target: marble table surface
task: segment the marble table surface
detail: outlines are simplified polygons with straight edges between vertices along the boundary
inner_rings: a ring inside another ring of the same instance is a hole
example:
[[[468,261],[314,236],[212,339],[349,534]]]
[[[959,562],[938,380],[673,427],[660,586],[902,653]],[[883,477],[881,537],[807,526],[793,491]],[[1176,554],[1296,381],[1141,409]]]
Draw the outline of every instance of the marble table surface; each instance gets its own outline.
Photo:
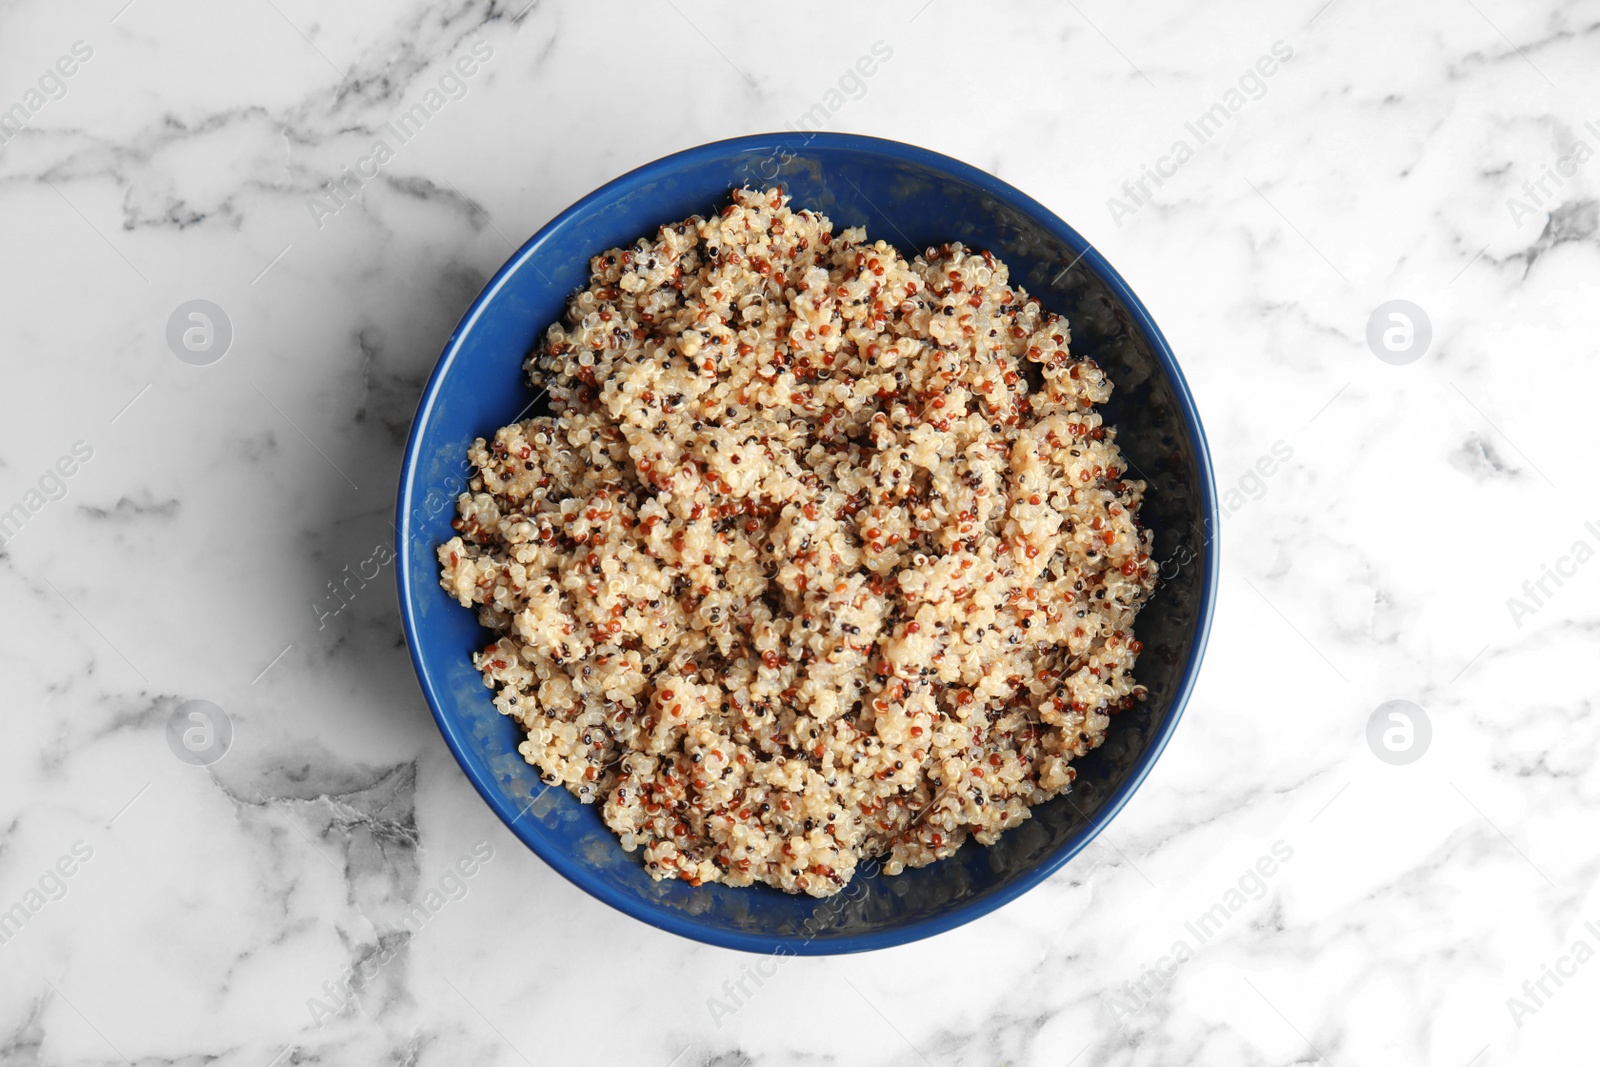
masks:
[[[0,746],[0,1062],[9,1065],[565,1064],[690,1065],[1489,1065],[1593,1062],[1600,969],[1596,644],[1600,631],[1600,496],[1593,465],[1600,323],[1600,2],[1323,0],[1236,4],[912,1],[784,7],[781,22],[733,1],[12,0],[0,7],[0,578],[5,740]],[[936,939],[857,957],[791,960],[757,988],[747,977],[755,958],[686,942],[613,912],[556,876],[500,825],[459,772],[422,702],[400,634],[388,553],[399,453],[424,379],[463,308],[512,249],[568,203],[638,163],[724,135],[799,126],[891,136],[963,158],[1030,192],[1093,240],[1143,297],[1178,352],[1208,427],[1223,495],[1223,584],[1212,645],[1186,718],[1147,783],[1094,846],[1017,903]],[[373,142],[421,102],[429,119],[376,160]],[[401,921],[416,900],[438,904],[416,930]]]

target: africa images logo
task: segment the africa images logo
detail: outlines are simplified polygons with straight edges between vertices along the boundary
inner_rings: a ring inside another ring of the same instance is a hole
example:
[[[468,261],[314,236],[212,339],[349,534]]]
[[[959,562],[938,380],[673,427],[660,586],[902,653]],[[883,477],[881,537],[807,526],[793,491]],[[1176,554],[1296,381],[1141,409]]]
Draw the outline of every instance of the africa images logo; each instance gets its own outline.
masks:
[[[1237,83],[1224,91],[1219,100],[1183,126],[1188,136],[1178,136],[1167,153],[1157,158],[1153,168],[1142,163],[1140,176],[1124,181],[1121,190],[1126,198],[1108,197],[1107,206],[1111,219],[1120,230],[1124,220],[1155,199],[1150,183],[1160,188],[1197,154],[1200,148],[1217,137],[1231,120],[1250,103],[1261,99],[1268,93],[1268,82],[1294,55],[1294,48],[1279,39],[1270,46],[1270,54],[1263,54],[1237,78]]]
[[[61,56],[37,78],[36,86],[30,86],[19,101],[0,111],[0,145],[7,144],[21,133],[31,120],[51,102],[65,98],[69,90],[68,82],[94,55],[94,49],[86,41],[78,40],[71,45],[70,54]]]
[[[443,110],[447,103],[463,99],[469,91],[468,81],[494,56],[494,47],[480,39],[473,44],[468,55],[457,58],[450,69],[414,103],[395,120],[384,125],[389,137],[376,140],[368,154],[351,166],[343,167],[340,177],[326,182],[323,193],[310,196],[306,202],[319,231],[326,225],[326,219],[337,214],[354,201],[366,184],[377,177],[381,169],[394,158],[399,148],[409,143],[433,117]]]

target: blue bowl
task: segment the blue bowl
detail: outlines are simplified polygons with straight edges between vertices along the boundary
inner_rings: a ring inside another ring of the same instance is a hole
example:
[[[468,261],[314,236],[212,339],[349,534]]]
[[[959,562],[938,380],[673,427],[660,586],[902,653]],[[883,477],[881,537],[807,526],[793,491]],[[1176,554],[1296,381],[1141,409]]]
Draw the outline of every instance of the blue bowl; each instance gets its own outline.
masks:
[[[1170,737],[1193,685],[1208,635],[1217,587],[1216,503],[1208,451],[1197,412],[1173,354],[1143,305],[1097,251],[1042,205],[984,171],[926,150],[887,140],[840,134],[766,134],[721,141],[674,154],[621,176],[565,210],[516,252],[479,295],[450,338],[421,398],[404,457],[398,505],[398,579],[403,625],[421,685],[443,735],[471,782],[505,824],[541,858],[582,889],[635,918],[695,940],[746,951],[820,955],[870,950],[928,937],[984,915],[1041,882],[1080,850],[1108,823],[1146,776]],[[836,897],[822,901],[757,886],[739,888],[650,879],[638,854],[625,853],[593,807],[582,806],[562,788],[547,788],[516,751],[520,730],[497,712],[468,656],[492,637],[440,587],[434,549],[451,535],[455,496],[465,485],[469,442],[521,417],[535,398],[520,369],[523,358],[586,278],[591,255],[654,233],[661,224],[714,210],[737,184],[783,184],[797,205],[823,212],[840,227],[864,224],[870,237],[887,239],[906,252],[954,241],[993,252],[1010,264],[1012,280],[1071,323],[1073,351],[1090,356],[1109,372],[1117,390],[1106,414],[1136,475],[1150,483],[1142,519],[1154,532],[1164,580],[1136,626],[1144,647],[1137,674],[1151,693],[1145,705],[1115,717],[1106,744],[1081,763],[1073,793],[1045,804],[990,848],[968,842],[954,857],[896,876],[860,876]]]

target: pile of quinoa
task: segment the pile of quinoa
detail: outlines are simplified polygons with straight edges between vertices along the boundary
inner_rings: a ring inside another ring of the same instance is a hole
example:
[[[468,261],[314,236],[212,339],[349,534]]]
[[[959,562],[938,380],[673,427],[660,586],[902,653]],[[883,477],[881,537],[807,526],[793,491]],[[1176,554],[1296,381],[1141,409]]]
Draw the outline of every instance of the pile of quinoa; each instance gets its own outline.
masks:
[[[532,385],[549,393],[551,413],[506,426],[468,451],[475,470],[458,502],[457,535],[438,549],[444,587],[500,636],[473,657],[498,708],[527,732],[518,750],[543,778],[591,804],[655,878],[773,886],[822,898],[845,887],[862,858],[879,856],[888,875],[951,855],[969,836],[986,845],[1075,780],[1074,761],[1102,743],[1112,716],[1147,695],[1134,679],[1134,617],[1157,583],[1149,533],[1137,523],[1142,496],[1098,410],[1113,388],[1098,365],[1070,355],[1068,325],[1010,283],[1005,263],[955,243],[908,259],[889,244],[790,205],[781,191],[739,189],[720,213],[661,227],[655,237],[593,257],[591,280],[525,361]]]

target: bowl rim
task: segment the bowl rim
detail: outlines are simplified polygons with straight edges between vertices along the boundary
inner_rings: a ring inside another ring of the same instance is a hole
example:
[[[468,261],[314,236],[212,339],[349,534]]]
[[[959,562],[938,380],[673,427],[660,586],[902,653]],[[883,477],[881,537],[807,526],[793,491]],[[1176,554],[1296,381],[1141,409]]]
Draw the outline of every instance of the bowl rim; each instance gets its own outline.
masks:
[[[943,154],[895,140],[855,134],[823,132],[804,134],[771,132],[727,138],[671,153],[616,177],[559,212],[513,253],[478,294],[450,335],[420,397],[403,454],[396,509],[398,594],[403,631],[418,681],[438,727],[463,773],[508,829],[558,873],[591,896],[642,922],[694,941],[740,951],[805,955],[844,954],[898,946],[947,931],[998,910],[1051,876],[1097,837],[1141,786],[1169,742],[1192,694],[1210,634],[1219,588],[1218,507],[1210,452],[1194,399],[1172,349],[1140,299],[1094,246],[1040,202],[991,174]],[[793,147],[798,137],[806,150],[818,147],[862,151],[950,174],[1020,211],[1080,256],[1077,261],[1122,301],[1169,379],[1197,461],[1206,537],[1198,558],[1203,570],[1197,631],[1165,718],[1131,772],[1073,840],[1000,889],[949,912],[886,929],[825,939],[783,934],[729,931],[701,926],[695,919],[620,891],[524,827],[523,812],[515,811],[467,762],[461,728],[443,711],[449,695],[438,688],[420,654],[415,603],[418,592],[411,580],[413,541],[410,518],[417,488],[418,456],[422,436],[444,381],[471,330],[511,276],[578,213],[673,171],[681,164],[759,150]]]

